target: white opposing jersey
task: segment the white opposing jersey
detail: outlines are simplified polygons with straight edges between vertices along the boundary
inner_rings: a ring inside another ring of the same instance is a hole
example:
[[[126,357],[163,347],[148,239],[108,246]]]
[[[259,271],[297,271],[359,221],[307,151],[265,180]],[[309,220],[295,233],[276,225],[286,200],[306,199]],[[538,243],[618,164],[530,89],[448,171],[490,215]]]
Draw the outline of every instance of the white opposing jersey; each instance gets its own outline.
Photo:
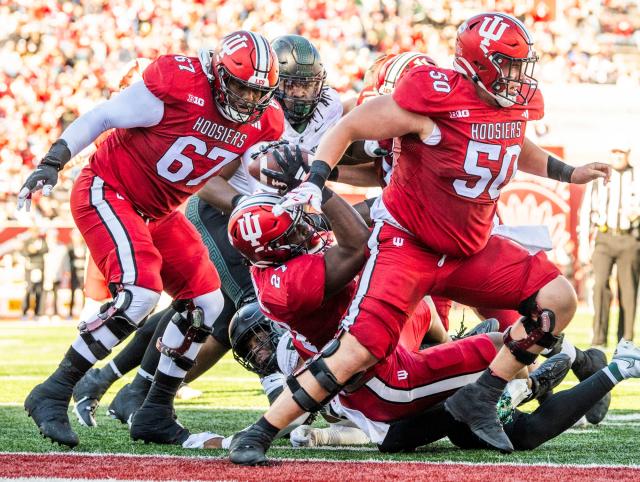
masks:
[[[315,110],[304,131],[299,134],[285,118],[285,130],[281,138],[293,144],[298,144],[311,152],[315,152],[319,144],[321,138],[328,129],[338,122],[343,113],[343,107],[338,93],[332,87],[323,87],[321,98]],[[241,164],[228,182],[233,187],[242,194],[251,195],[257,191],[270,192],[276,192],[276,189],[258,182],[248,172],[248,166],[252,161],[252,154],[259,150],[261,146],[269,144],[265,142],[257,144],[248,149],[241,157]]]
[[[311,152],[315,152],[324,133],[341,119],[343,112],[343,107],[338,93],[331,87],[325,86],[322,91],[322,96],[311,117],[305,129],[302,133],[297,132],[285,118],[285,130],[282,138],[293,144],[298,144]]]

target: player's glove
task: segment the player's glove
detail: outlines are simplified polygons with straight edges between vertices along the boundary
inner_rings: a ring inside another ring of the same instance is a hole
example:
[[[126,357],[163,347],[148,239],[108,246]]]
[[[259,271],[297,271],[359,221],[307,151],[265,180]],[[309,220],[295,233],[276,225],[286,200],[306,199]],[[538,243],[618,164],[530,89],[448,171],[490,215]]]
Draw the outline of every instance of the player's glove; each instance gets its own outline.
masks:
[[[273,154],[276,161],[283,172],[278,172],[264,167],[261,171],[264,175],[286,185],[286,190],[291,190],[298,187],[310,169],[303,160],[302,153],[298,144],[295,148],[295,153],[294,155],[288,145],[283,145],[284,157],[280,154],[279,150],[274,150]]]
[[[42,188],[43,195],[48,196],[58,181],[58,173],[71,158],[71,153],[66,142],[62,139],[58,139],[51,147],[49,151],[34,171],[29,176],[23,185],[18,195],[17,204],[19,210],[24,206],[28,212],[30,208],[32,194]]]
[[[331,167],[324,161],[316,159],[312,164],[307,180],[291,191],[284,196],[280,203],[273,208],[273,214],[277,216],[281,215],[285,209],[300,205],[310,204],[316,211],[321,212],[321,206],[323,197],[322,190],[331,172]]]

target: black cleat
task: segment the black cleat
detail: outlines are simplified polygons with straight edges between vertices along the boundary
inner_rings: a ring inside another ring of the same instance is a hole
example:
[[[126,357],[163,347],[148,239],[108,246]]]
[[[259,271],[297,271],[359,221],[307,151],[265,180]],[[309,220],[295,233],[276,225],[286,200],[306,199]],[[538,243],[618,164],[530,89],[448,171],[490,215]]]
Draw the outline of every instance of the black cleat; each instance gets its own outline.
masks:
[[[553,389],[560,384],[567,374],[571,367],[571,358],[562,352],[547,359],[534,371],[529,376],[531,383],[531,395],[525,399],[525,402],[535,399],[542,400],[547,396],[551,394]]]
[[[476,436],[486,443],[489,447],[504,453],[511,453],[514,449],[510,440],[504,431],[497,415],[497,403],[502,394],[502,390],[476,382],[463,387],[445,401],[445,408],[453,417],[456,421],[466,424]]]
[[[175,418],[173,407],[169,405],[163,405],[146,402],[133,414],[130,426],[130,436],[134,441],[141,440],[146,443],[150,442],[160,444],[180,445],[189,438],[190,434],[189,430],[183,427]]]
[[[24,407],[28,414],[34,421],[43,437],[51,439],[51,441],[72,448],[78,445],[79,441],[78,435],[71,428],[68,414],[68,410],[70,395],[66,396],[61,391],[56,389],[56,383],[49,378],[46,381],[36,386],[29,394],[24,403]]]
[[[494,318],[488,318],[479,323],[474,327],[462,336],[462,338],[465,338],[481,334],[485,334],[500,331],[500,325],[498,320]]]
[[[94,368],[88,371],[77,384],[74,388],[73,393],[73,398],[75,403],[74,410],[80,424],[89,427],[96,427],[95,413],[100,400],[111,384],[100,376],[100,369]]]
[[[585,380],[598,371],[607,366],[607,359],[604,352],[595,348],[591,348],[584,351],[584,361],[577,366],[572,367],[573,371],[577,378],[581,381]],[[611,401],[611,394],[607,393],[604,397],[594,404],[592,408],[585,414],[587,421],[592,424],[599,424],[605,417],[608,412]]]
[[[118,391],[108,408],[107,413],[110,417],[120,421],[121,423],[125,423],[131,426],[131,418],[135,411],[141,407],[146,397],[148,390],[132,386],[132,384],[127,384]]]
[[[266,465],[268,462],[265,454],[272,442],[273,437],[268,434],[260,427],[255,424],[246,429],[235,434],[232,439],[230,445],[230,460],[235,464],[246,466]]]

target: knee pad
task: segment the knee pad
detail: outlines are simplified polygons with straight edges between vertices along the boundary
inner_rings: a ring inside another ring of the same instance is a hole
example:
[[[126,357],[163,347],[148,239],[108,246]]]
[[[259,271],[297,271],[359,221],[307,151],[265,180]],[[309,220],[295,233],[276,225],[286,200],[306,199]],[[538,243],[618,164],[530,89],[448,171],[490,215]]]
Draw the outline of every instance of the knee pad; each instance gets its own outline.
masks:
[[[512,327],[508,327],[504,332],[503,339],[505,345],[519,362],[528,365],[534,362],[538,355],[526,350],[535,344],[544,348],[552,348],[560,338],[552,333],[555,326],[555,314],[552,310],[539,308],[535,300],[537,293],[535,293],[520,304],[518,310],[523,316],[521,321],[524,327],[527,336],[520,340],[514,340],[511,335],[511,331]]]
[[[292,375],[287,378],[287,384],[292,393],[293,400],[299,405],[302,410],[313,413],[317,412],[340,392],[344,386],[357,382],[364,375],[364,371],[356,373],[344,384],[340,384],[323,359],[328,358],[334,354],[338,349],[340,345],[340,338],[334,338],[313,358],[295,375],[297,376]],[[316,381],[328,394],[323,400],[317,401],[312,397],[308,393],[298,382],[297,377],[308,369]]]
[[[111,285],[110,289],[114,295],[113,300],[104,304],[96,315],[88,320],[81,322],[78,326],[80,335],[94,356],[99,359],[103,359],[111,353],[110,349],[104,346],[102,342],[94,337],[92,333],[104,326],[120,341],[126,339],[146,318],[157,302],[160,295],[150,290],[132,285]]]
[[[205,323],[205,316],[202,308],[194,305],[193,300],[177,300],[172,303],[172,307],[177,312],[171,317],[171,322],[174,323],[184,337],[181,345],[176,348],[172,348],[164,344],[160,336],[156,342],[156,347],[160,353],[172,359],[177,366],[183,370],[188,371],[194,366],[194,360],[184,356],[193,343],[203,343],[212,332],[212,328]]]

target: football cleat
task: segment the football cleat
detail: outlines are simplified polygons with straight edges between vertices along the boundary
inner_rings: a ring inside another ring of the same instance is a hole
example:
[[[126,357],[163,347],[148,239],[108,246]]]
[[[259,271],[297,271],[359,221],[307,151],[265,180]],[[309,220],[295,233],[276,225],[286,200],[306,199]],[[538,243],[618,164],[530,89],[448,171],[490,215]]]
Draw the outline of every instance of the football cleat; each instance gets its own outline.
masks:
[[[24,403],[24,407],[28,414],[34,421],[43,437],[51,439],[51,441],[72,448],[78,445],[79,441],[78,435],[72,430],[68,416],[69,396],[61,395],[59,390],[56,390],[55,382],[48,378],[46,381],[36,386],[29,394]]]
[[[640,348],[635,346],[631,341],[621,339],[616,348],[612,361],[616,363],[618,366],[622,375],[626,378],[640,378]]]
[[[254,424],[242,431],[235,434],[232,439],[230,445],[230,460],[235,464],[246,466],[266,465],[268,462],[265,454],[272,442],[273,438],[260,427]]]
[[[95,413],[100,400],[111,384],[100,377],[100,369],[96,368],[92,368],[87,372],[75,386],[73,391],[74,407],[74,411],[81,425],[89,427],[96,427]]]
[[[131,418],[134,412],[141,407],[146,397],[148,390],[136,387],[131,384],[125,384],[116,395],[108,408],[107,414],[112,418],[126,424],[131,425]]]
[[[190,436],[190,432],[185,428],[175,419],[173,407],[169,405],[164,405],[146,402],[132,415],[130,426],[130,436],[134,441],[141,440],[147,443],[167,444],[172,445],[182,445]]]
[[[462,338],[465,338],[477,335],[500,331],[500,326],[498,320],[494,318],[488,318],[479,323],[474,327],[462,336]]]
[[[505,388],[497,404],[497,413],[499,419],[503,425],[512,421],[512,418],[514,410],[527,399],[529,398],[532,393],[528,386],[527,379],[520,378],[510,381]]]
[[[541,400],[552,393],[552,390],[561,383],[566,376],[571,367],[571,359],[567,354],[560,353],[550,357],[528,376],[531,380],[531,395],[524,402],[536,399]]]
[[[584,361],[578,366],[572,367],[574,373],[579,381],[583,381],[601,369],[607,366],[607,361],[605,353],[599,349],[591,348],[584,351]],[[607,393],[604,397],[594,404],[594,405],[585,415],[589,423],[596,424],[600,423],[607,414],[611,400],[611,394]]]
[[[461,388],[445,401],[445,408],[453,417],[456,421],[466,424],[476,436],[486,443],[489,447],[504,453],[511,453],[514,449],[510,440],[504,431],[497,414],[497,404],[503,391],[487,385],[475,382]]]

